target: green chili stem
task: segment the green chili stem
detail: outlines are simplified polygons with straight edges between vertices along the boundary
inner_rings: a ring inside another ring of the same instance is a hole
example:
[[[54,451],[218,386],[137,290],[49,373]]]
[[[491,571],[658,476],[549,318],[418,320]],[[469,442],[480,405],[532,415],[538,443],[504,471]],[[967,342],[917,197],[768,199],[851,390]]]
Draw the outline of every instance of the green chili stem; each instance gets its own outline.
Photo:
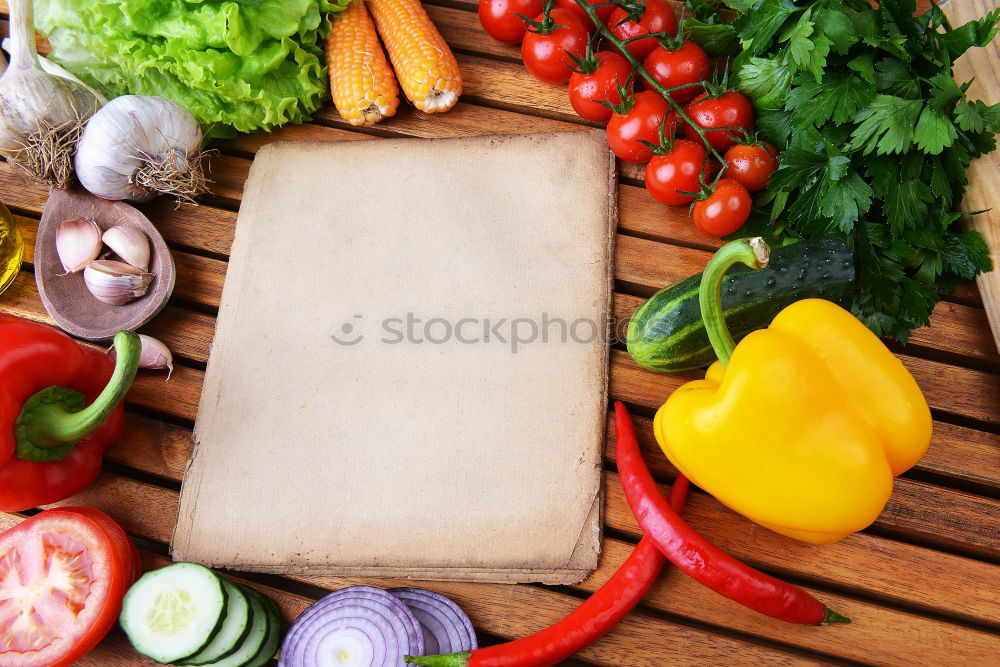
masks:
[[[742,263],[753,269],[761,269],[766,267],[769,259],[769,248],[761,237],[733,241],[721,247],[709,261],[703,273],[699,289],[699,299],[701,314],[710,341],[717,357],[724,367],[727,365],[735,347],[724,318],[721,302],[721,287],[726,273],[730,267],[737,263]]]
[[[594,6],[583,0],[575,0],[578,6],[585,12],[603,36],[620,51],[633,67],[633,71],[637,71],[652,89],[661,94],[681,119],[691,127],[706,146],[708,152],[720,162],[724,161],[722,155],[712,147],[707,138],[705,130],[694,124],[682,107],[670,96],[669,91],[656,80],[629,51],[626,46],[627,41],[633,41],[644,37],[642,36],[621,40],[615,37],[607,27],[598,18]],[[652,39],[656,37],[646,36]]]
[[[61,401],[43,401],[35,404],[30,398],[18,420],[24,426],[23,434],[35,447],[48,448],[76,442],[98,428],[110,415],[122,400],[132,384],[138,368],[141,349],[139,337],[131,331],[118,331],[115,336],[116,366],[111,378],[102,392],[89,406],[77,411],[72,411]],[[45,389],[36,396],[50,389]]]

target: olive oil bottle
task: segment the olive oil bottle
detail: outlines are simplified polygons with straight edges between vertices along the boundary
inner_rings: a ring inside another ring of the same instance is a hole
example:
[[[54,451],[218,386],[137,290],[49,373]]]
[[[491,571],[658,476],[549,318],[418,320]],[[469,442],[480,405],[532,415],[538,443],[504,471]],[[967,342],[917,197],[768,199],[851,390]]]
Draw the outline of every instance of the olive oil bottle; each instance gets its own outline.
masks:
[[[4,292],[13,282],[19,272],[22,260],[23,240],[17,225],[11,213],[4,204],[0,202],[0,293]]]

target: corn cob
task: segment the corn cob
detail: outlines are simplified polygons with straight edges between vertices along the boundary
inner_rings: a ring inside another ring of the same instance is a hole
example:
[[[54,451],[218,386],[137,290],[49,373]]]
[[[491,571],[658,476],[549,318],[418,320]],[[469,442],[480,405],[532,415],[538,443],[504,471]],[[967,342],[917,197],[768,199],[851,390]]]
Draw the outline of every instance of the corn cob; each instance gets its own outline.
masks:
[[[326,53],[333,101],[342,118],[353,125],[370,125],[395,114],[399,102],[397,82],[381,47],[375,28],[363,2],[349,4],[345,11],[332,21],[332,30],[326,42]]]
[[[386,48],[401,87],[409,100],[421,111],[430,112],[446,111],[454,105],[462,91],[461,75],[455,57],[418,0],[369,0],[368,4],[373,19]]]

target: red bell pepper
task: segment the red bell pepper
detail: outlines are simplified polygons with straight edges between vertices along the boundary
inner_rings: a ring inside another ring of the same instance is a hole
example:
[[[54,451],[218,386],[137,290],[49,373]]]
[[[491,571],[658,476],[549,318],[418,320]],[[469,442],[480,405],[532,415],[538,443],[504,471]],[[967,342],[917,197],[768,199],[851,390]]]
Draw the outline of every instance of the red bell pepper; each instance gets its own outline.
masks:
[[[0,511],[19,511],[62,500],[86,488],[93,483],[99,473],[103,452],[119,438],[123,425],[123,399],[136,374],[141,346],[137,335],[125,330],[115,335],[116,362],[100,351],[82,346],[65,334],[53,328],[7,315],[0,315]]]

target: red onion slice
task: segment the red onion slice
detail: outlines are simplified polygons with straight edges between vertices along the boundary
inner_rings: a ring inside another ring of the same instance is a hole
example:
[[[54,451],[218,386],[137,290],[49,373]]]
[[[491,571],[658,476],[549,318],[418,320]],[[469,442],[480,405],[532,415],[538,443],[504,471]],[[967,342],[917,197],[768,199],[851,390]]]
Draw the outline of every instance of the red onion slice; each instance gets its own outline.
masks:
[[[365,586],[354,586],[333,592],[311,605],[294,623],[282,644],[279,667],[378,667],[403,665],[403,655],[424,655],[423,636],[415,616],[403,602],[384,590]]]
[[[391,593],[406,603],[417,619],[423,633],[426,655],[433,655],[472,650],[478,647],[475,631],[469,618],[459,606],[447,597],[429,590],[406,587],[389,589]]]

